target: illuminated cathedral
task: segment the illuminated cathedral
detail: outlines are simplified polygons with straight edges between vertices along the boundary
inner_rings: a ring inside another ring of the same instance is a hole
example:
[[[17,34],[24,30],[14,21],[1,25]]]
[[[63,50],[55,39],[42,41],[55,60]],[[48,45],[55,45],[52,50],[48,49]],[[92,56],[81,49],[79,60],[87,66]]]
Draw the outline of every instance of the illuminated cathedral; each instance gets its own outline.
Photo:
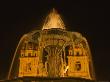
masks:
[[[35,30],[23,35],[20,40],[16,49],[10,68],[8,76],[8,79],[20,78],[27,77],[35,77],[56,78],[68,77],[81,78],[92,80],[95,80],[95,76],[94,71],[92,59],[90,49],[87,41],[85,37],[80,34],[81,33],[75,32],[67,31],[65,26],[60,16],[54,8],[46,18],[44,24],[42,28],[42,30]]]

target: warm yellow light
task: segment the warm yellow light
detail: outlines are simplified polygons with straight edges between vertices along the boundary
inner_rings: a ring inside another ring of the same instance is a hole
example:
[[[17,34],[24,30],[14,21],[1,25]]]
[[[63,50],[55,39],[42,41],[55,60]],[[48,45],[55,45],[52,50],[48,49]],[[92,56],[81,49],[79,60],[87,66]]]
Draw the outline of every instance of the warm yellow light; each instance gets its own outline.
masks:
[[[66,73],[69,67],[70,66],[67,66],[64,72],[65,73]]]
[[[60,16],[54,8],[52,11],[47,17],[44,23],[42,30],[46,29],[57,28],[65,29],[64,24]]]
[[[37,30],[30,32],[26,34],[21,38],[19,43],[16,49],[8,75],[8,79],[13,79],[17,77],[53,77],[75,77],[88,79],[93,80],[95,79],[94,71],[93,69],[91,55],[90,51],[89,46],[85,37],[83,37],[80,33],[74,32],[72,32],[64,30],[65,28],[64,24],[60,16],[56,11],[54,8],[52,11],[47,17],[44,23],[42,30]],[[57,30],[55,29],[51,29],[53,28],[57,28]],[[49,30],[44,30],[47,29]]]

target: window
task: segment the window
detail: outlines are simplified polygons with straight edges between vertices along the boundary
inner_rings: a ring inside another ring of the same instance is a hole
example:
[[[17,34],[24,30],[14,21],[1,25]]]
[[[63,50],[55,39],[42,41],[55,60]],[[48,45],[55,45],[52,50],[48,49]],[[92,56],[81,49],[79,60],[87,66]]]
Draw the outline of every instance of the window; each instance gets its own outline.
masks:
[[[31,57],[31,53],[28,53],[28,56]]]
[[[77,71],[80,71],[81,69],[81,63],[80,62],[76,62],[75,67]]]
[[[78,51],[76,52],[76,56],[79,56],[80,55]]]

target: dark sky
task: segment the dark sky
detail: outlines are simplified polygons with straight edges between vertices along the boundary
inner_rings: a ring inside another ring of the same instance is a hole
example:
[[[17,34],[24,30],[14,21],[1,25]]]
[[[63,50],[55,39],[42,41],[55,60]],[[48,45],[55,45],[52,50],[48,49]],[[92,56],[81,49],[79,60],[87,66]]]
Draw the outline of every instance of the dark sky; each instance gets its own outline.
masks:
[[[76,0],[34,0],[18,1],[16,0],[12,1],[8,0],[8,2],[4,1],[0,2],[0,21],[1,19],[0,26],[0,79],[4,79],[6,77],[9,70],[9,67],[11,63],[14,52],[19,41],[21,36],[26,33],[36,28],[37,29],[41,29],[45,18],[51,9],[54,8],[61,14],[62,18],[63,19],[66,26],[67,30],[76,31],[77,31],[83,34],[87,39],[89,43],[91,49],[94,65],[96,73],[96,78],[99,80],[109,80],[110,76],[110,39],[109,34],[110,36],[109,28],[110,24],[104,19],[107,17],[107,13],[105,16],[104,3],[102,2],[89,2],[81,0],[82,1]]]

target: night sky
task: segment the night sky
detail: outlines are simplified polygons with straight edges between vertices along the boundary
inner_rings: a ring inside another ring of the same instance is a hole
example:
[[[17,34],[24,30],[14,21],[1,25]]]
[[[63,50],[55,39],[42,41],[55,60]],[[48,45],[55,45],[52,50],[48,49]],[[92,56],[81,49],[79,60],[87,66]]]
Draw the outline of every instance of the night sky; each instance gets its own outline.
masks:
[[[94,66],[96,74],[96,78],[99,80],[109,80],[110,78],[110,39],[109,35],[110,35],[109,29],[110,23],[105,22],[106,20],[104,19],[108,16],[103,14],[105,14],[103,4],[103,2],[89,2],[82,0],[81,1],[77,0],[34,0],[18,1],[17,3],[17,0],[12,1],[8,0],[8,2],[4,1],[0,2],[0,21],[1,19],[0,26],[0,79],[5,79],[9,70],[9,67],[11,63],[16,47],[22,35],[29,32],[34,29],[41,29],[46,16],[48,15],[49,11],[53,8],[54,8],[60,13],[63,20],[68,31],[75,31],[79,32],[84,36],[86,37],[90,46],[92,54]]]

